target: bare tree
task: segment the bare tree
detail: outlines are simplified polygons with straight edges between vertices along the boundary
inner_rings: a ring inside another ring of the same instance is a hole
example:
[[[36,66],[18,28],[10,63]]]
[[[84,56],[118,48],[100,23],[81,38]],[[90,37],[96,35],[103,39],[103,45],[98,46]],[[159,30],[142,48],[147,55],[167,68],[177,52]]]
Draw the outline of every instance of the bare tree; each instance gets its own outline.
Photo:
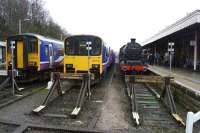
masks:
[[[41,34],[45,36],[49,36],[55,38],[60,39],[60,35],[66,36],[70,35],[66,32],[66,30],[62,28],[56,23],[54,21],[49,14],[49,13],[45,8],[44,10],[44,5],[45,3],[41,0],[0,0],[0,40],[6,39],[7,36],[18,33],[18,23],[19,19],[23,20],[28,18],[32,20],[27,22],[23,23],[23,27],[22,32],[28,32],[37,33]]]

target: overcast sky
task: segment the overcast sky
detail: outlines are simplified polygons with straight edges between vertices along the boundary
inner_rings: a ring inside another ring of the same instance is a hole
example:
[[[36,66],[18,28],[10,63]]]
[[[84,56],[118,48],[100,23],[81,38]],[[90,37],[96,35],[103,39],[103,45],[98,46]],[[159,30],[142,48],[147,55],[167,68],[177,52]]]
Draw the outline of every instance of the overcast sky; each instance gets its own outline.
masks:
[[[71,34],[92,34],[97,35],[103,39],[107,44],[117,51],[120,47],[128,42],[132,38],[136,38],[136,41],[140,43],[144,41],[164,28],[170,25],[185,16],[189,13],[197,9],[200,9],[200,0],[143,0],[45,0],[45,9],[49,10],[50,14],[55,21],[64,28]]]

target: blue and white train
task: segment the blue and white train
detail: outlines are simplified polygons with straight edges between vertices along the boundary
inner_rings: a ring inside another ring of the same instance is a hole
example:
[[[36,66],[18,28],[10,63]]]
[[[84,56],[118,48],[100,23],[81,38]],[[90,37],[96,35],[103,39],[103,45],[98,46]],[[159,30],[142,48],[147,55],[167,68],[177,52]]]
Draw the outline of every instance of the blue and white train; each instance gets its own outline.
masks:
[[[23,33],[25,34],[16,35],[8,37],[7,42],[6,62],[7,70],[11,70],[13,64],[15,69],[17,71],[19,76],[25,76],[25,75],[34,73],[34,74],[55,69],[62,67],[63,67],[64,51],[64,43],[61,41],[49,38],[37,34],[27,33]],[[14,61],[12,65],[11,48],[12,44],[14,47],[13,46],[14,57],[13,55]]]

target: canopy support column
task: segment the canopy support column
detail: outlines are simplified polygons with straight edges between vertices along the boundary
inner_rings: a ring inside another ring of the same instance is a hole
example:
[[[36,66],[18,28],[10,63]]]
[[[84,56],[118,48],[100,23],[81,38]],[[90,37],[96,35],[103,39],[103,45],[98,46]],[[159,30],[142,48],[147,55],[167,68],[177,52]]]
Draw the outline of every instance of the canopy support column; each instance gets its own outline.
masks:
[[[194,71],[196,71],[197,67],[197,47],[198,35],[197,37],[198,33],[199,32],[195,31],[195,38],[194,51],[194,64],[193,62],[194,66],[194,69],[193,67]]]

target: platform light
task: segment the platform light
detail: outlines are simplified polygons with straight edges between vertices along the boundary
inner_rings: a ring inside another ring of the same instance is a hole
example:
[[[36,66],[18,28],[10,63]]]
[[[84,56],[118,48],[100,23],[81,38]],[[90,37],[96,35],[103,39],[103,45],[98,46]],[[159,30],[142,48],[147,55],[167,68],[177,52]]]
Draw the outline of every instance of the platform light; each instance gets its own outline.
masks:
[[[174,46],[174,42],[169,42],[168,45],[170,46]]]
[[[22,32],[22,22],[29,21],[32,19],[27,18],[22,20],[20,19],[18,20],[18,24],[19,34],[23,33]]]
[[[171,76],[171,72],[172,60],[172,55],[174,52],[174,47],[173,49],[174,43],[175,42],[169,42],[168,45],[168,49],[170,60],[169,58],[170,62],[169,60],[170,65],[169,63],[170,67],[169,65],[170,69],[169,67],[170,70],[169,73],[169,76]]]

